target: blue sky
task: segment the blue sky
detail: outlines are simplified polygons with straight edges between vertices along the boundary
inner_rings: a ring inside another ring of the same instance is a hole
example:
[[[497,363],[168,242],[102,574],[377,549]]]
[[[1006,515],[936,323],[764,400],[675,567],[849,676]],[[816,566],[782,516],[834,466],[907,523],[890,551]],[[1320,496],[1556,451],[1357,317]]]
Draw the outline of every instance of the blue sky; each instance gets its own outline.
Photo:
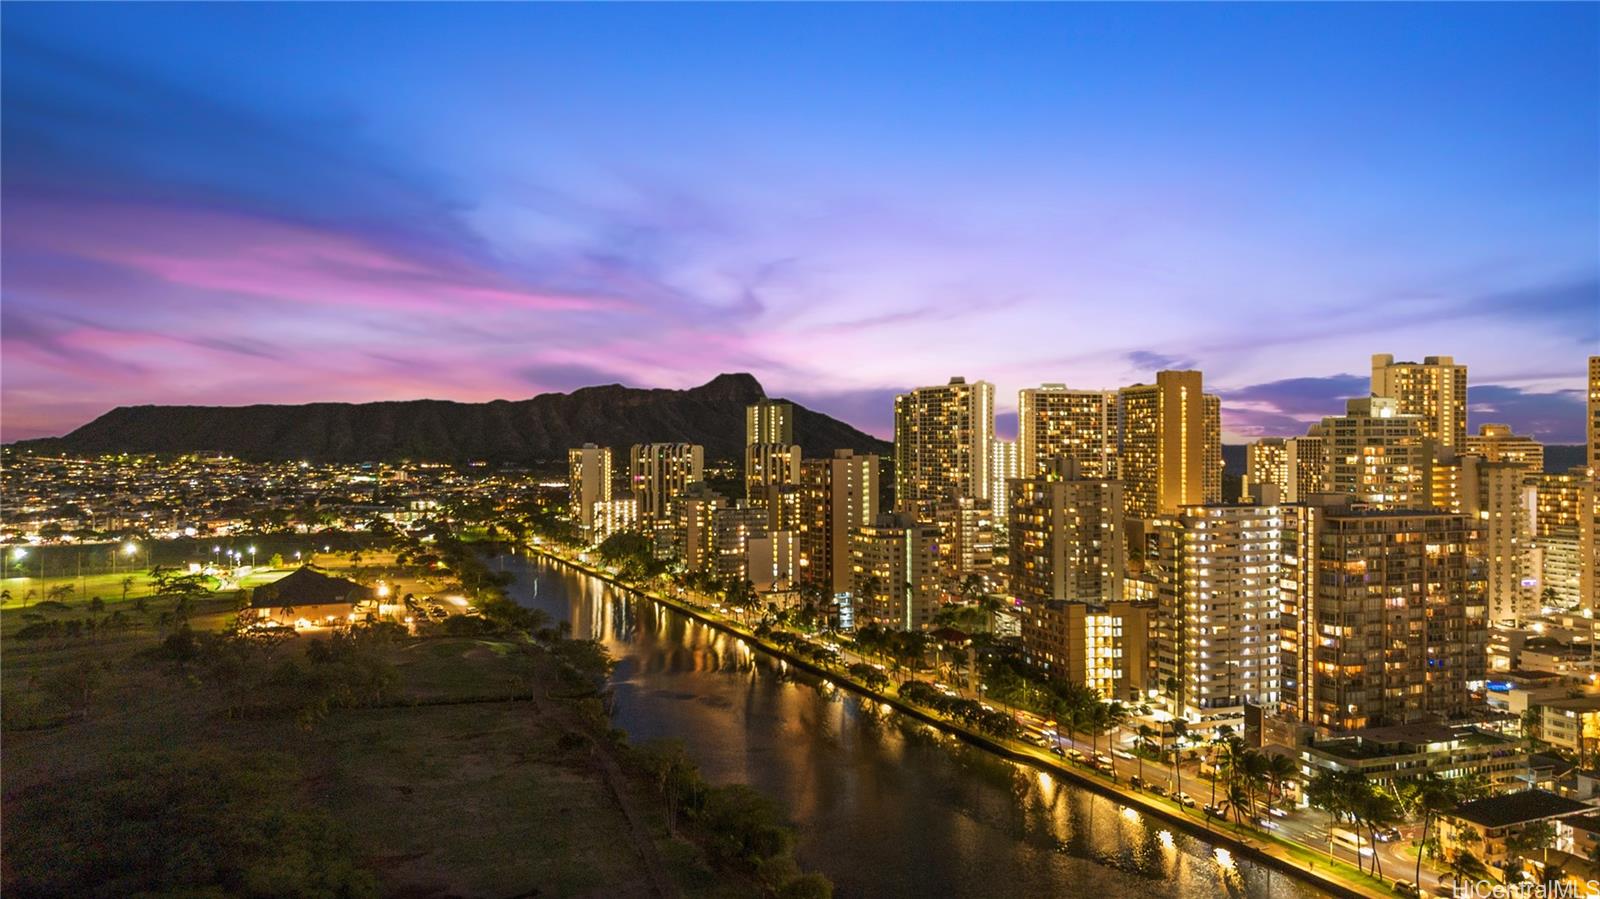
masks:
[[[1160,366],[1198,366],[1224,399],[1228,439],[1296,432],[1361,389],[1370,353],[1452,354],[1471,367],[1474,421],[1507,421],[1557,443],[1580,440],[1583,357],[1600,351],[1600,10],[1593,4],[908,5],[7,4],[3,40],[4,269],[0,324],[4,440],[66,431],[117,404],[518,397],[601,382],[688,387],[722,371],[751,370],[769,388],[883,434],[893,392],[957,375],[994,380],[1004,410],[1020,388],[1046,381],[1108,388],[1147,379]]]

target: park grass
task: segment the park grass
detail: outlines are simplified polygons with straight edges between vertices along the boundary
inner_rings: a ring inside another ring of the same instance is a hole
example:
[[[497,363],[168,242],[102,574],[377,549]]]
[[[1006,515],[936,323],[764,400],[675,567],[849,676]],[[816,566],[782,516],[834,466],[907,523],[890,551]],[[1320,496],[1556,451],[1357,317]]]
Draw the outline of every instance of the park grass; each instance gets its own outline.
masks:
[[[338,710],[311,730],[302,729],[291,716],[228,717],[216,692],[148,657],[165,633],[143,616],[131,627],[90,637],[25,641],[12,637],[28,613],[15,603],[0,610],[0,680],[6,705],[44,702],[41,685],[61,670],[89,662],[107,673],[86,716],[54,715],[5,733],[6,763],[0,771],[0,789],[7,801],[70,777],[95,771],[121,759],[202,746],[248,753],[276,751],[299,761],[302,792],[351,832],[361,861],[378,875],[384,894],[400,896],[496,895],[629,896],[650,894],[652,886],[618,802],[599,769],[573,709],[562,703],[528,701],[530,687],[544,696],[557,691],[552,659],[508,640],[440,637],[402,641],[389,651],[399,681],[394,701],[381,707]],[[734,896],[750,886],[711,876],[697,848],[668,837],[654,788],[631,771],[620,787],[637,808],[649,810],[647,834],[688,896]],[[232,615],[240,596],[235,592],[202,599],[191,621],[197,629],[218,630]],[[280,659],[302,656],[312,637],[294,637],[277,651]],[[82,617],[90,612],[86,598],[51,616]],[[103,614],[125,607],[119,592]],[[167,601],[151,600],[151,614]]]

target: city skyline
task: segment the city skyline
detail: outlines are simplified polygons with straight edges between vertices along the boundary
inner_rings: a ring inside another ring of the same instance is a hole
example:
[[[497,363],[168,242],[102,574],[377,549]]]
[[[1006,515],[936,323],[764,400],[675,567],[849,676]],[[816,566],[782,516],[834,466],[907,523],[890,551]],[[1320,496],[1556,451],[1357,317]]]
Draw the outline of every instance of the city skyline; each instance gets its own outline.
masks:
[[[510,398],[616,381],[642,387],[691,387],[723,371],[752,371],[768,389],[880,435],[892,431],[893,395],[960,375],[994,382],[999,435],[1012,436],[1017,390],[1055,382],[1102,391],[1151,380],[1159,368],[1199,368],[1222,401],[1225,440],[1296,434],[1366,391],[1369,354],[1452,355],[1472,369],[1468,429],[1498,421],[1552,444],[1582,442],[1584,358],[1600,339],[1600,282],[1593,251],[1600,228],[1600,154],[1588,126],[1600,112],[1600,12],[1591,6],[1357,7],[751,8],[387,7],[60,7],[12,7],[4,38],[4,441],[65,432],[116,405]]]

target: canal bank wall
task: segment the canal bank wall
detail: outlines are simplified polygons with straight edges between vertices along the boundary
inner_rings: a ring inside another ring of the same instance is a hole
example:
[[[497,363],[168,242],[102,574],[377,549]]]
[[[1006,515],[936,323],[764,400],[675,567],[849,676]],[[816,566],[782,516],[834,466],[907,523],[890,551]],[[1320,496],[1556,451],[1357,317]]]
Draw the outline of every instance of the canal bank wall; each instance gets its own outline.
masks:
[[[1184,832],[1228,850],[1235,855],[1275,869],[1334,896],[1373,899],[1393,897],[1394,892],[1329,874],[1286,855],[1289,850],[1264,837],[1256,841],[1208,826],[1208,819],[1192,816],[1170,807],[1139,791],[1127,790],[1078,768],[1020,750],[1005,743],[924,710],[890,693],[874,690],[783,647],[755,636],[750,630],[676,598],[647,591],[622,581],[608,571],[562,556],[535,544],[526,549],[542,558],[679,613],[711,628],[746,641],[766,654],[860,696],[887,705],[905,715],[1008,760],[1033,767],[1167,822]]]

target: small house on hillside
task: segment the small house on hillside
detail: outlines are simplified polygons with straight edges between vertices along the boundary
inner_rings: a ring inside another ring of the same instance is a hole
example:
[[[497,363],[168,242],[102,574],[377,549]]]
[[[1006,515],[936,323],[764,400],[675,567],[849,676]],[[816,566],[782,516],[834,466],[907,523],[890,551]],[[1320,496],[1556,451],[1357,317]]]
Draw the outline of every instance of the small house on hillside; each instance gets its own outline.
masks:
[[[376,600],[376,591],[352,581],[324,574],[310,567],[303,567],[276,581],[256,588],[251,596],[251,609],[260,621],[295,627],[322,626],[348,623],[355,618],[357,604]]]

